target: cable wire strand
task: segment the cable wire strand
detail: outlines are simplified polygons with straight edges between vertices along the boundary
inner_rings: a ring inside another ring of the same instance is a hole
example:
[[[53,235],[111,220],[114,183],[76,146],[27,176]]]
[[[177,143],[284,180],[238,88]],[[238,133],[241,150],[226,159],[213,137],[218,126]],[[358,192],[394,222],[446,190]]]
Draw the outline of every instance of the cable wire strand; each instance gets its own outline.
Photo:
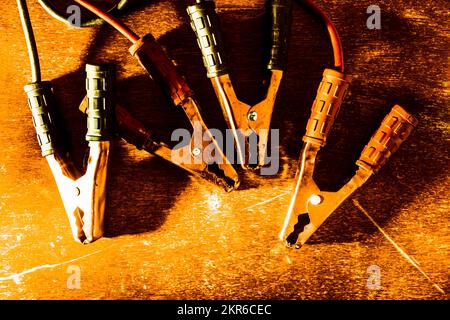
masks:
[[[26,0],[17,0],[17,4],[19,12],[21,22],[27,46],[30,63],[32,78],[32,82],[37,82],[41,81],[41,74],[39,58],[38,52],[35,39],[27,5]]]
[[[104,20],[108,23],[123,35],[133,43],[138,42],[139,38],[136,34],[121,22],[117,19],[93,5],[87,1],[81,0],[73,0],[77,3],[98,16]]]
[[[310,10],[321,18],[325,22],[330,38],[333,50],[335,67],[340,68],[341,73],[344,73],[344,57],[342,45],[339,35],[336,28],[334,24],[327,14],[312,0],[302,0],[301,3],[307,6]]]

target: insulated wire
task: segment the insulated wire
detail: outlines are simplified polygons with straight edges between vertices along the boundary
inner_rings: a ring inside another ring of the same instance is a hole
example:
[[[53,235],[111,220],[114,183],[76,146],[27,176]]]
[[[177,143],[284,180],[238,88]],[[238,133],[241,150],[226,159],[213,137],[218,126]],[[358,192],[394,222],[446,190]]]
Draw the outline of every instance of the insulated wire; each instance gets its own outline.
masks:
[[[58,12],[50,0],[38,0],[39,4],[44,8],[46,12],[59,21],[64,23],[70,26],[74,26],[68,19]],[[80,27],[90,27],[100,25],[106,22],[100,18],[96,18],[86,21],[81,21]],[[107,12],[123,10],[126,6],[129,0],[122,0]]]
[[[98,16],[104,20],[108,23],[133,43],[136,43],[139,39],[139,37],[125,25],[111,15],[103,11],[97,7],[93,5],[87,1],[81,0],[74,0],[74,1]]]
[[[25,0],[17,0],[17,4],[19,11],[20,17],[28,51],[32,76],[32,82],[37,82],[41,81],[41,73],[38,53],[35,39],[30,18],[27,5]]]
[[[344,57],[342,45],[339,35],[333,22],[323,10],[316,4],[311,0],[305,0],[301,1],[304,4],[324,21],[326,25],[330,38],[333,50],[335,67],[338,67],[343,74],[344,72]]]
[[[311,0],[303,0],[303,3],[316,14],[325,22],[330,37],[334,55],[334,61],[335,67],[340,68],[341,72],[344,73],[344,60],[342,44],[338,33],[333,23],[326,13]],[[83,0],[73,0],[78,3],[98,16],[103,19],[126,37],[133,43],[137,42],[139,38],[135,33],[114,17],[91,4],[87,1]]]

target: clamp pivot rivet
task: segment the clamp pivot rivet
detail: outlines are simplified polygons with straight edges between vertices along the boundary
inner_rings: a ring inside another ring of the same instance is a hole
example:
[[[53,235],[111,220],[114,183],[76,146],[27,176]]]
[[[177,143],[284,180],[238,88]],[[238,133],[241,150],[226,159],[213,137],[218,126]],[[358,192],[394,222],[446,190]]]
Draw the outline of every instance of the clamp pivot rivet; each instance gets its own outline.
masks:
[[[195,156],[199,156],[201,154],[201,150],[199,148],[195,148],[192,150],[192,154]]]
[[[319,195],[313,194],[309,199],[309,201],[311,204],[316,206],[322,203],[323,200],[321,196]]]
[[[258,117],[258,115],[256,111],[251,111],[250,113],[249,111],[248,118],[251,121],[256,121]]]

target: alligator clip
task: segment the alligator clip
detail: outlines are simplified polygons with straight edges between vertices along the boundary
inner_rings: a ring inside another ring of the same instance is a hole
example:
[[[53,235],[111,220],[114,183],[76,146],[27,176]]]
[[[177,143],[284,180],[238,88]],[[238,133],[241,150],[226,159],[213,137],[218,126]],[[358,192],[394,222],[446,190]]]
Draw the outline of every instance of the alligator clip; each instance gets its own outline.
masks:
[[[408,137],[418,122],[413,116],[397,105],[393,107],[391,111],[385,118],[362,152],[360,158],[356,163],[359,168],[351,179],[338,192],[328,192],[320,190],[313,179],[314,167],[317,154],[321,147],[325,145],[326,139],[336,116],[340,99],[341,95],[338,84],[331,82],[329,78],[324,78],[320,86],[318,94],[312,109],[312,113],[307,125],[306,133],[303,139],[304,143],[299,162],[295,187],[283,227],[279,235],[280,240],[285,241],[288,246],[301,247],[330,215],[356,190],[360,187],[387,162],[388,158],[393,154]]]
[[[316,157],[320,148],[324,146],[347,92],[351,78],[344,75],[344,59],[341,41],[338,33],[333,23],[326,13],[311,0],[305,0],[301,2],[325,22],[330,38],[333,49],[335,67],[341,70],[325,69],[317,94],[312,106],[311,115],[307,124],[306,133],[303,138],[304,142],[297,170],[295,187],[286,217],[279,238],[289,246],[301,247],[320,226],[354,191],[360,187],[369,179],[371,175],[378,171],[407,138],[418,123],[416,119],[398,105],[394,106],[361,154],[360,158],[356,163],[359,167],[354,176],[338,192],[328,192],[320,190],[313,178]]]
[[[73,236],[76,241],[86,244],[102,237],[104,232],[104,218],[106,195],[106,186],[108,171],[108,164],[111,145],[113,118],[112,96],[113,82],[104,79],[112,79],[110,66],[86,65],[87,75],[87,129],[86,140],[89,145],[89,155],[85,172],[83,175],[79,173],[70,159],[66,154],[60,151],[62,147],[57,144],[58,135],[52,115],[56,106],[51,85],[49,81],[39,81],[25,85],[25,91],[28,97],[29,106],[31,110],[39,144],[42,151],[42,156],[46,158],[54,177],[69,220]]]
[[[187,11],[190,17],[192,28],[196,35],[203,57],[203,61],[219,102],[228,125],[234,136],[238,160],[244,169],[257,169],[266,164],[268,141],[271,120],[277,94],[286,65],[287,55],[287,36],[290,28],[292,5],[292,0],[270,0],[270,9],[272,24],[270,59],[266,69],[271,70],[271,75],[266,96],[262,101],[252,106],[240,101],[237,97],[230,78],[219,22],[215,9],[215,3],[211,0],[197,0],[196,4],[188,7]]]
[[[132,129],[133,133],[143,134],[145,138],[144,149],[174,163],[180,167],[194,174],[223,187],[227,192],[237,188],[240,182],[237,173],[223,152],[222,147],[217,142],[215,138],[207,127],[201,115],[198,104],[194,97],[193,93],[183,78],[178,74],[172,61],[168,58],[163,49],[156,41],[152,35],[148,34],[136,41],[129,51],[141,64],[156,82],[160,84],[176,106],[181,106],[190,122],[193,129],[190,142],[186,145],[177,149],[169,149],[166,145],[153,141],[149,132],[140,130],[140,126],[135,122],[136,127],[126,125],[126,129]],[[122,127],[127,124],[126,117],[122,117],[121,121]],[[125,114],[123,108],[119,115]]]

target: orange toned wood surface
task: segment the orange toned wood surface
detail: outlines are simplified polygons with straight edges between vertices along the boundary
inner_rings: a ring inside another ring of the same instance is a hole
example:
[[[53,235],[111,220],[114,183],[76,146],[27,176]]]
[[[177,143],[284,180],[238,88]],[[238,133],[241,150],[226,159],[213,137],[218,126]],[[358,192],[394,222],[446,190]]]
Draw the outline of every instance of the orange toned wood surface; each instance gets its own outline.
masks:
[[[420,126],[383,169],[353,196],[404,251],[418,261],[423,271],[448,294],[443,295],[395,249],[350,199],[338,209],[300,251],[289,251],[276,240],[287,209],[307,117],[324,68],[332,64],[332,55],[324,27],[299,6],[295,7],[288,70],[282,84],[274,113],[273,127],[280,129],[280,170],[276,176],[262,178],[242,171],[243,182],[240,190],[227,194],[220,189],[193,178],[173,166],[119,141],[114,145],[106,220],[107,237],[85,247],[72,241],[69,225],[55,183],[45,160],[41,158],[23,88],[30,76],[28,57],[14,1],[7,1],[0,8],[0,243],[0,299],[179,299],[183,298],[346,299],[448,299],[450,250],[449,217],[449,126],[448,55],[449,51],[448,12],[446,1],[344,1],[318,1],[330,13],[342,37],[347,64],[347,73],[354,76],[350,94],[343,105],[325,149],[321,152],[316,177],[322,188],[335,189],[351,176],[360,152],[385,115],[396,102],[418,116]],[[43,78],[52,81],[69,132],[76,161],[82,164],[84,149],[85,117],[76,109],[84,94],[84,63],[115,62],[119,70],[119,96],[133,113],[154,130],[169,136],[172,129],[185,125],[182,112],[167,105],[164,97],[128,53],[129,42],[108,26],[79,30],[69,28],[50,18],[35,1],[28,1],[40,53]],[[210,127],[225,128],[224,121],[210,83],[206,76],[185,9],[186,1],[142,1],[140,8],[126,15],[123,20],[139,34],[153,33],[167,49],[196,93]],[[262,79],[263,0],[241,1],[223,0],[217,2],[237,93],[241,100],[255,104],[264,92],[260,84]],[[376,3],[382,8],[382,30],[368,30],[366,8]],[[381,290],[367,289],[368,266],[379,265],[381,272]],[[70,289],[66,284],[74,266],[81,271],[80,289]]]

